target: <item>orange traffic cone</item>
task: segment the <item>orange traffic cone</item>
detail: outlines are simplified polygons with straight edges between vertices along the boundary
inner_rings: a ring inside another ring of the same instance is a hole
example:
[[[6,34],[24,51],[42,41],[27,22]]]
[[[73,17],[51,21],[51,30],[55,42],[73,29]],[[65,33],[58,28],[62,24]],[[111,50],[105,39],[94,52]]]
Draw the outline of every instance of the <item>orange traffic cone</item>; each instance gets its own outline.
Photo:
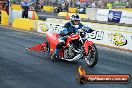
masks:
[[[32,18],[30,19],[35,20],[35,11],[32,11]]]
[[[70,18],[68,13],[67,11],[67,15],[65,17],[66,20],[69,20]]]

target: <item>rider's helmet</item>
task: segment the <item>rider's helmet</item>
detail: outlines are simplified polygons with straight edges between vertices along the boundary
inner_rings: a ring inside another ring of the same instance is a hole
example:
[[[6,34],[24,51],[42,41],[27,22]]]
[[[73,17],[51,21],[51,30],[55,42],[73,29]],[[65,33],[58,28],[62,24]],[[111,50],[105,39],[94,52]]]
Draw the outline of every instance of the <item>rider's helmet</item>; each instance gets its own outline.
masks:
[[[74,25],[78,25],[79,24],[81,19],[80,18],[78,14],[73,14],[70,18],[71,23]]]

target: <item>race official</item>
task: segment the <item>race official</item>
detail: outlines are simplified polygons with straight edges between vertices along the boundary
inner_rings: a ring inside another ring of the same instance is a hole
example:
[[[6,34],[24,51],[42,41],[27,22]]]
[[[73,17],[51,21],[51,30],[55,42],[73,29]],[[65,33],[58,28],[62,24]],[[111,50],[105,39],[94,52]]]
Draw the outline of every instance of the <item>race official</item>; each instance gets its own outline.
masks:
[[[21,6],[23,10],[22,14],[22,18],[28,18],[28,12],[30,8],[30,2],[29,4],[28,0],[23,0],[23,2],[21,2]]]

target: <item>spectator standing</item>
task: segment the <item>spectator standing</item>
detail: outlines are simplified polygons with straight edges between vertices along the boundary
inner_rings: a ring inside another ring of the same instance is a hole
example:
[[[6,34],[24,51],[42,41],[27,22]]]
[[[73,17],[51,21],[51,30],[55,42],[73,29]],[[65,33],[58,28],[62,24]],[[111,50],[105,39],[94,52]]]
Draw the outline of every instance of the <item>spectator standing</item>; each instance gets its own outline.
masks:
[[[100,0],[97,2],[98,8],[101,8],[102,2],[103,1]]]
[[[9,16],[9,2],[10,4],[9,0],[5,0],[3,4],[3,8],[7,13]]]
[[[77,0],[76,5],[77,7],[80,6],[81,2],[78,0]]]
[[[23,10],[22,14],[22,18],[28,18],[28,12],[30,8],[30,5],[28,0],[23,0],[23,2],[21,2],[21,6]]]
[[[95,2],[92,2],[91,7],[92,8],[96,8],[96,6]]]
[[[129,3],[130,2],[126,1],[126,8],[129,8]]]
[[[68,12],[69,2],[67,0],[65,3],[64,9],[67,13]]]
[[[112,9],[113,6],[111,2],[108,2],[107,4],[107,8],[110,9]]]

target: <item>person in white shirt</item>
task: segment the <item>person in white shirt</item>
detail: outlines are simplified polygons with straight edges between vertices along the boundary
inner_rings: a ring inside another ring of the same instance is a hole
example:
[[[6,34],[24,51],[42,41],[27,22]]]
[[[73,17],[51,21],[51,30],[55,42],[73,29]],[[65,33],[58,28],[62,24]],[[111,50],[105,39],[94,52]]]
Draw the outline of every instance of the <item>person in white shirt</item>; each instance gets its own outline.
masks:
[[[94,1],[91,5],[91,8],[96,8],[96,5]]]

